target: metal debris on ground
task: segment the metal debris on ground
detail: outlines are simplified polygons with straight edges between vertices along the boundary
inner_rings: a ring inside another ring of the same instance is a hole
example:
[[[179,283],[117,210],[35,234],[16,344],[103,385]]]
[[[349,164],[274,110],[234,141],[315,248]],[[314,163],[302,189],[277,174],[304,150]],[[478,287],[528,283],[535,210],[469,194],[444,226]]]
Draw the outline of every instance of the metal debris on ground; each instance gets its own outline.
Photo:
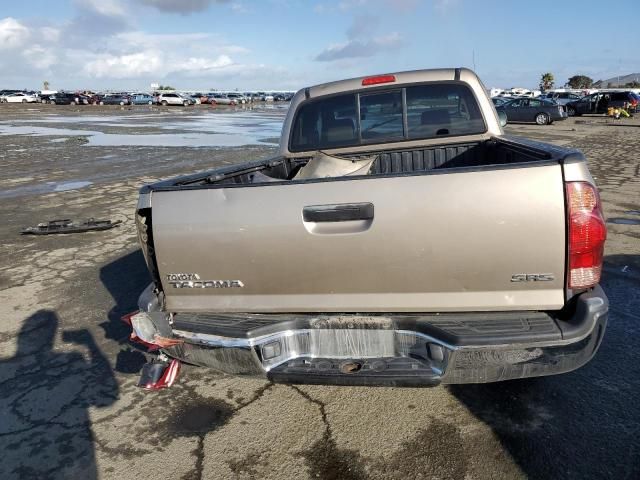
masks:
[[[86,222],[80,223],[76,223],[69,219],[60,219],[38,224],[36,227],[28,227],[22,230],[20,234],[41,235],[57,234],[80,233],[90,231],[98,231],[107,230],[122,224],[121,220],[114,221],[108,220],[97,220],[93,218],[89,218]]]

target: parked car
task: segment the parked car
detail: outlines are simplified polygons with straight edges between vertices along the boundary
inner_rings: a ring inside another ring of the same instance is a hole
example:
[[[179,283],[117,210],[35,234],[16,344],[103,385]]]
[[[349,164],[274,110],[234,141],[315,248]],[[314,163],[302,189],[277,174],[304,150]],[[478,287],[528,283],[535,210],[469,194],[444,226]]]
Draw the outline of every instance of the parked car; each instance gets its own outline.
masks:
[[[139,240],[152,280],[138,300],[139,312],[128,315],[135,337],[168,355],[144,366],[139,385],[152,390],[171,385],[182,361],[230,373],[264,377],[275,382],[406,386],[491,382],[563,373],[583,366],[595,355],[606,329],[609,302],[599,283],[607,231],[597,190],[581,151],[505,135],[480,79],[468,68],[406,72],[351,79],[305,88],[297,93],[285,118],[278,150],[271,158],[213,169],[142,187],[135,214]]]
[[[561,105],[565,105],[570,102],[580,100],[581,96],[574,93],[568,92],[549,92],[542,98],[549,101],[554,101]]]
[[[218,93],[214,93],[209,97],[212,104],[215,102],[215,104],[224,105],[235,105],[237,104],[236,100],[229,98],[226,94]]]
[[[507,97],[503,97],[497,96],[491,98],[492,101],[496,107],[504,104],[508,102],[513,100],[513,98]]]
[[[6,97],[7,96],[15,93],[24,92],[20,90],[7,89],[3,89],[5,90],[0,90],[0,102],[4,102],[4,100]]]
[[[177,105],[188,106],[192,104],[190,100],[184,97],[177,93],[160,93],[157,98],[157,103],[164,106],[173,105]]]
[[[52,97],[56,94],[54,93],[49,93],[45,94],[40,94],[40,102],[46,104],[51,103],[55,103],[52,101]]]
[[[559,120],[564,120],[568,116],[563,106],[550,101],[534,98],[515,98],[496,107],[497,111],[503,111],[506,115],[509,122],[534,122],[540,125],[546,125]]]
[[[34,103],[39,102],[39,98],[37,94],[34,93],[18,92],[16,93],[12,93],[7,95],[2,98],[5,103]]]
[[[247,102],[246,98],[243,94],[239,93],[229,93],[225,96],[229,99],[234,101],[238,104],[243,104]]]
[[[567,111],[570,116],[576,115],[577,116],[585,114],[600,114],[607,113],[608,107],[619,108],[624,108],[632,112],[637,112],[640,98],[630,91],[616,91],[610,92],[604,91],[600,91],[583,97],[579,100],[570,102],[566,104]]]
[[[57,93],[49,97],[49,102],[58,105],[65,105],[74,104],[79,105],[84,104],[88,104],[88,99],[79,94],[67,92],[57,92]]]
[[[182,94],[182,96],[188,100],[191,106],[192,105],[197,105],[202,103],[200,97],[196,95],[194,95]]]
[[[128,95],[118,94],[110,94],[102,96],[99,100],[99,105],[120,105],[122,106],[127,105],[131,105],[131,99]]]
[[[152,105],[154,102],[154,97],[148,94],[144,94],[138,93],[139,94],[134,94],[131,98],[131,103],[135,105],[141,105],[145,104]]]

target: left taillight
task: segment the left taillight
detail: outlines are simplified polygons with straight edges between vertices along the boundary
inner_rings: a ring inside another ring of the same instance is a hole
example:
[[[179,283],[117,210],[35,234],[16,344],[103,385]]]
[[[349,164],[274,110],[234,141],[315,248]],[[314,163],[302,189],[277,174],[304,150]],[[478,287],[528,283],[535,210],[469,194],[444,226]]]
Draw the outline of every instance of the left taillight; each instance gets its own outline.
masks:
[[[568,223],[568,288],[573,289],[591,288],[599,282],[601,274],[606,236],[606,227],[600,199],[596,187],[586,182],[567,182],[566,187],[566,192]]]

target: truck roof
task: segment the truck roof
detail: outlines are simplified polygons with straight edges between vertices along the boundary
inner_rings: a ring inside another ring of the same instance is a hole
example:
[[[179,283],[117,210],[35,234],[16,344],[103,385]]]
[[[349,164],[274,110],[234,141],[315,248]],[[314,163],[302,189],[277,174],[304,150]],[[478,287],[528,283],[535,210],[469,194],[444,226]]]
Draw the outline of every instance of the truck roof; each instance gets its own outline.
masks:
[[[387,83],[393,83],[393,85],[408,84],[433,81],[446,81],[461,80],[464,75],[464,81],[468,81],[472,77],[473,81],[481,82],[475,73],[468,69],[464,68],[445,68],[441,69],[426,69],[398,72],[394,72],[358,77],[315,85],[301,90],[301,92],[308,92],[310,97],[325,95],[347,91],[363,89],[363,80],[376,77],[391,76],[395,77],[395,81]],[[377,87],[381,85],[380,83],[373,83],[370,87]]]
[[[479,104],[487,129],[483,137],[503,134],[497,116],[496,110],[488,96],[485,88],[478,76],[471,70],[467,68],[442,68],[438,69],[427,69],[370,75],[320,84],[299,90],[293,98],[283,126],[279,149],[279,155],[289,156],[293,153],[288,150],[290,134],[298,108],[305,102],[317,98],[336,94],[374,89],[391,89],[409,85],[430,82],[451,82],[458,81],[466,83],[472,90]],[[431,140],[402,141],[385,144],[384,149],[390,149],[402,145],[423,143],[430,144],[441,142],[441,139],[429,139]],[[371,144],[366,146],[350,147],[352,151],[364,151],[371,148]],[[459,138],[460,141],[467,140],[478,140],[472,136],[468,135]],[[336,148],[336,152],[344,149]]]

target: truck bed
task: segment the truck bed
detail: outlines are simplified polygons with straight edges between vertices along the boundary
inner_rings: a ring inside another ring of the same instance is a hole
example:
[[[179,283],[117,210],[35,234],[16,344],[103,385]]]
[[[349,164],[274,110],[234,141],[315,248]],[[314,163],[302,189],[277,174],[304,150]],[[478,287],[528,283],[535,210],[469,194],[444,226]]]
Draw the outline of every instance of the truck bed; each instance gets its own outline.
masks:
[[[560,163],[584,160],[582,154],[576,150],[558,147],[519,137],[504,136],[481,140],[396,150],[376,150],[354,153],[342,153],[340,157],[355,159],[377,155],[368,174],[372,176],[406,174],[416,174],[453,169],[469,169],[473,170],[512,167],[524,167],[543,162]],[[310,157],[275,157],[239,165],[235,165],[175,178],[143,187],[140,193],[201,188],[212,186],[254,185],[266,183],[295,181],[294,176],[310,159]],[[308,179],[299,181],[312,182],[324,179]]]
[[[276,158],[175,179],[146,187],[142,192],[151,193],[150,208],[144,212],[153,218],[153,248],[159,259],[157,281],[164,292],[168,310],[180,312],[421,312],[558,309],[564,304],[565,230],[563,163],[583,160],[579,152],[512,138],[494,138],[483,141],[448,144],[410,149],[346,154],[345,158],[378,155],[368,175],[300,180],[292,179],[309,158]],[[549,281],[514,282],[511,277],[523,274],[549,275]]]

